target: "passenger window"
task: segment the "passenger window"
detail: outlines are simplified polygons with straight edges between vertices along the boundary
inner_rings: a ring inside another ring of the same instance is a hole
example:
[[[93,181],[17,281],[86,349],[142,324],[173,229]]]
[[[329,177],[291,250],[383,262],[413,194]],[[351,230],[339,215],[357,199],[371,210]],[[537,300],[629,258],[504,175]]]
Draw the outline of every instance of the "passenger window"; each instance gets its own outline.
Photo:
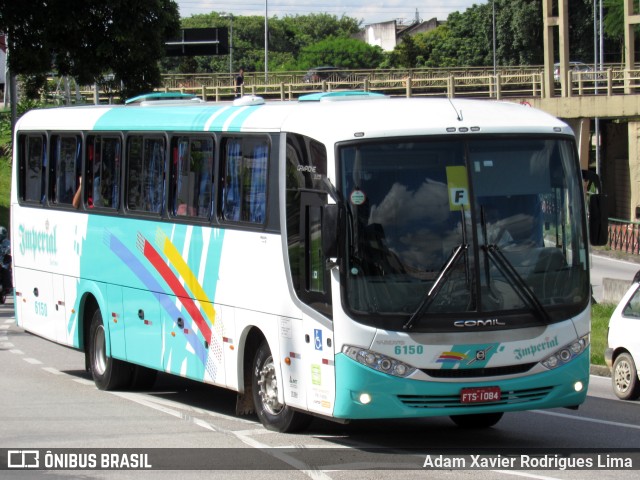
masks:
[[[208,219],[209,217],[212,196],[214,147],[213,139],[206,137],[194,137],[182,136],[173,139],[172,143],[171,164],[171,193],[170,197],[171,214],[180,217],[184,216]]]
[[[121,172],[121,141],[119,137],[99,136],[90,136],[87,140],[85,183],[84,191],[86,204],[91,208],[119,209],[119,195]]]
[[[71,205],[73,201],[74,196],[80,185],[81,165],[81,137],[78,135],[55,135],[51,137],[50,171],[49,176],[50,186],[49,190],[50,200],[52,204],[63,205]]]
[[[19,146],[20,150],[19,155],[20,189],[20,199],[27,202],[41,202],[44,200],[45,188],[45,168],[46,164],[45,145],[45,139],[44,135],[39,134],[37,135],[24,135],[19,140]]]
[[[266,220],[267,180],[269,145],[267,139],[247,138],[230,138],[225,141],[222,152],[222,166],[223,170],[222,215],[225,220],[264,224]]]
[[[160,214],[163,208],[165,145],[164,137],[151,137],[135,136],[128,139],[127,170],[127,206],[128,210]]]

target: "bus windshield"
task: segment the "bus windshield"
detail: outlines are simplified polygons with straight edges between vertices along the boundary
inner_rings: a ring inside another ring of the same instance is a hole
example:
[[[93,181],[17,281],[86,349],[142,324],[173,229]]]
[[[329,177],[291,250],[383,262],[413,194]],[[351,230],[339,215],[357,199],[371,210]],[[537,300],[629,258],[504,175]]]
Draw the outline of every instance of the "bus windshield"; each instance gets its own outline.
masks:
[[[480,319],[491,328],[514,328],[546,324],[566,319],[584,309],[589,299],[588,270],[581,176],[573,143],[564,137],[469,137],[452,140],[398,139],[393,141],[345,144],[339,147],[339,187],[347,214],[343,276],[344,303],[358,321],[383,328],[400,330],[408,324],[417,331],[455,329]]]

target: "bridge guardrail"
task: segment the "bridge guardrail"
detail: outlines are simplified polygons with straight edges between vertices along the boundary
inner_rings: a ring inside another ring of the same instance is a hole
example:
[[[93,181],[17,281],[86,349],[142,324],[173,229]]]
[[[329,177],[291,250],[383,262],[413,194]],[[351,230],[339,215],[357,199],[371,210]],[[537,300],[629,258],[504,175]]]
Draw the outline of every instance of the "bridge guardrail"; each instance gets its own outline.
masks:
[[[344,71],[340,80],[307,83],[302,80],[303,72],[279,72],[271,75],[267,81],[258,73],[246,75],[243,92],[281,100],[292,99],[304,94],[322,91],[350,90],[357,89],[383,93],[393,96],[439,96],[500,99],[509,97],[534,98],[559,97],[562,93],[559,82],[554,84],[553,92],[544,92],[544,73],[542,67],[503,68],[494,75],[492,70],[482,69],[464,69],[447,71],[442,69],[378,71]],[[601,71],[569,72],[569,88],[565,89],[567,96],[617,95],[640,92],[640,70],[626,70],[620,66],[609,66]],[[195,94],[209,100],[228,100],[234,98],[235,90],[232,75],[222,74],[164,75],[164,84],[158,91],[177,91]],[[77,88],[75,98],[67,99],[68,103],[77,102],[93,103],[96,94],[94,86],[86,86]],[[104,92],[98,92],[99,103],[108,103],[114,99]],[[60,100],[60,92],[54,92],[51,97]]]

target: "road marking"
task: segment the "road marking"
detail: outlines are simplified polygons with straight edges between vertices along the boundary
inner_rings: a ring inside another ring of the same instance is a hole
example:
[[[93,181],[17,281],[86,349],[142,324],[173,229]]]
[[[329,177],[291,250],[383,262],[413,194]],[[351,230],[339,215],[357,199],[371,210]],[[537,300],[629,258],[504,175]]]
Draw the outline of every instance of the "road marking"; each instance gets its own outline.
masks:
[[[640,430],[640,425],[632,425],[625,423],[608,421],[604,420],[600,420],[588,417],[581,417],[565,414],[554,412],[545,411],[537,410],[533,410],[530,412],[540,414],[553,416],[575,420],[593,423],[607,425],[611,426],[628,428]]]
[[[73,381],[80,384],[87,386],[95,386],[95,383],[92,381],[86,379],[82,379],[74,378]]]
[[[0,330],[8,330],[10,329],[10,325],[0,325]]]
[[[42,362],[36,359],[32,358],[23,358],[24,361],[33,365],[38,365],[42,364]]]
[[[5,320],[4,323],[6,324],[10,324],[14,323],[14,319],[7,319],[9,320]]]
[[[10,349],[12,350],[8,350],[12,353],[19,355],[24,355],[24,352],[18,349]]]
[[[64,373],[54,368],[50,367],[42,367],[42,369],[46,371],[55,375],[65,375]]]

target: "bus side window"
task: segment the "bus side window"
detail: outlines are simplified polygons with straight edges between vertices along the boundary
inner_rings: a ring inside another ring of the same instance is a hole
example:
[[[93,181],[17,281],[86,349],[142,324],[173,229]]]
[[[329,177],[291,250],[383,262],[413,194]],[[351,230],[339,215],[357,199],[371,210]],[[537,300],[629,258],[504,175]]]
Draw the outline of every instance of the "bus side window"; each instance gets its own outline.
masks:
[[[51,142],[49,182],[49,197],[52,204],[71,206],[75,193],[79,186],[79,177],[81,170],[81,137],[78,135],[55,135],[51,137]]]
[[[231,138],[226,140],[222,150],[222,177],[223,181],[222,202],[222,215],[225,220],[262,224],[266,223],[267,177],[269,153],[269,145],[267,139],[247,138]]]
[[[213,186],[213,172],[214,144],[213,139],[206,137],[194,137],[182,136],[172,139],[170,170],[170,214],[177,216],[199,217],[205,219],[209,219]]]
[[[90,136],[87,141],[86,164],[85,177],[86,181],[85,190],[85,200],[89,208],[95,208],[118,209],[120,202],[119,198],[121,167],[121,141],[119,137],[99,136]]]
[[[43,134],[21,135],[18,142],[19,152],[19,199],[26,202],[40,202],[44,199],[45,189],[45,169],[46,163],[45,138]]]
[[[163,137],[131,136],[128,141],[127,164],[127,184],[126,188],[127,200],[127,206],[129,210],[154,213],[158,214],[162,212],[163,202],[164,186],[165,143]]]

